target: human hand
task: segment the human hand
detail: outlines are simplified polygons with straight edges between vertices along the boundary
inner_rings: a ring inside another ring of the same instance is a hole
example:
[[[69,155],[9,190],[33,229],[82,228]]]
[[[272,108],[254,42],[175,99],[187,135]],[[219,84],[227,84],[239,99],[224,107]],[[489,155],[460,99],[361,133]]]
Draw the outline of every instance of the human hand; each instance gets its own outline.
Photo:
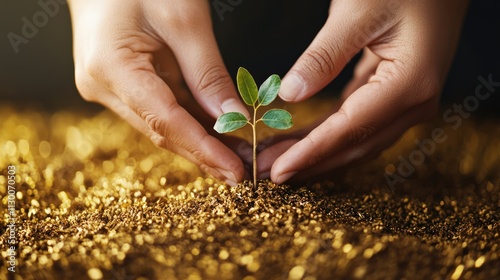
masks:
[[[179,1],[87,0],[70,0],[69,4],[73,23],[75,72],[77,87],[84,99],[100,103],[111,109],[151,139],[156,145],[177,153],[201,167],[205,171],[233,185],[242,180],[244,175],[244,168],[241,159],[228,147],[231,142],[223,142],[208,133],[195,117],[206,118],[197,108],[201,108],[213,118],[230,111],[239,111],[249,116],[248,111],[240,101],[233,83],[223,63],[212,31],[209,4],[206,0]],[[197,103],[189,100],[190,91]],[[209,121],[210,131],[214,121]]]
[[[349,1],[332,1],[327,21],[312,43],[283,79],[280,94],[285,101],[296,102],[304,100],[318,92],[335,78],[354,55],[363,49],[363,55],[356,67],[353,78],[342,93],[341,108],[308,133],[297,138],[297,134],[263,150],[258,157],[261,174],[269,174],[275,183],[283,183],[292,177],[300,179],[375,157],[399,138],[410,126],[434,116],[438,107],[439,95],[451,64],[468,2],[464,0],[452,0],[434,1],[430,0],[410,1],[394,0],[390,1],[380,0],[370,1],[353,0]]]

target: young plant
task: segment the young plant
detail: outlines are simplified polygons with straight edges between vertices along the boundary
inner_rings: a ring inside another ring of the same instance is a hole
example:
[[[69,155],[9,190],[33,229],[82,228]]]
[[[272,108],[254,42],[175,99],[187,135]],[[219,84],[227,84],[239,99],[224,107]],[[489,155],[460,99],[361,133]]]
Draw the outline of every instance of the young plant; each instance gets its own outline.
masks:
[[[281,80],[279,76],[275,74],[272,75],[258,88],[251,74],[245,68],[240,67],[237,74],[237,84],[238,90],[244,102],[253,108],[253,116],[250,121],[242,113],[236,112],[231,112],[221,115],[216,122],[214,128],[218,133],[228,133],[239,129],[248,124],[252,127],[253,165],[253,183],[255,188],[257,185],[257,156],[256,151],[257,147],[256,126],[258,122],[262,122],[270,128],[285,130],[291,128],[293,124],[291,114],[285,110],[279,109],[271,109],[264,113],[260,119],[257,119],[257,110],[262,106],[266,106],[273,102],[278,95],[281,84]]]

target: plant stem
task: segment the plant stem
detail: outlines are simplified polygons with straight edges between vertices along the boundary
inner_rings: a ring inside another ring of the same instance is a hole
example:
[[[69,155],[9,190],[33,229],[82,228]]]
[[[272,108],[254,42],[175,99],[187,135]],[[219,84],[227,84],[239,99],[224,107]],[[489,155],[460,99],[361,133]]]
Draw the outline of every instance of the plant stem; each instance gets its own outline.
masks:
[[[257,155],[256,151],[257,147],[256,125],[256,119],[258,106],[256,107],[254,107],[254,112],[252,122],[252,127],[253,133],[252,131],[253,137],[253,144],[252,142],[253,148],[253,182],[254,188],[257,188]]]

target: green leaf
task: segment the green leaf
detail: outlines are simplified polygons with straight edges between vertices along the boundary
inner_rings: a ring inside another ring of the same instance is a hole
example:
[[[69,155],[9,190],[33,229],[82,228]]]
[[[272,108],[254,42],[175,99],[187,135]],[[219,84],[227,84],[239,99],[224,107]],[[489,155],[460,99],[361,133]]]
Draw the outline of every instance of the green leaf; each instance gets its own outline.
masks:
[[[256,84],[253,78],[246,68],[240,67],[237,74],[237,86],[241,96],[245,103],[250,106],[254,106],[254,105],[258,98],[258,89]]]
[[[214,126],[214,130],[218,132],[219,133],[226,133],[234,131],[243,127],[247,124],[248,120],[247,119],[243,114],[236,112],[230,112],[222,115],[218,118]]]
[[[277,96],[278,95],[281,84],[281,80],[279,76],[275,74],[272,74],[260,87],[258,96],[259,104],[266,106],[273,102]]]
[[[264,114],[261,119],[267,126],[273,128],[277,129],[284,130],[291,128],[293,126],[292,117],[290,113],[285,110],[279,109],[271,109]]]

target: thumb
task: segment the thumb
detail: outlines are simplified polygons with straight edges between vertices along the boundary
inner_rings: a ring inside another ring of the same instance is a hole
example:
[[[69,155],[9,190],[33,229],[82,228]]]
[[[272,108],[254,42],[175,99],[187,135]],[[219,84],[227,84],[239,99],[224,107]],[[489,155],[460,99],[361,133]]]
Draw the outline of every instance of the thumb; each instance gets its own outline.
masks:
[[[373,30],[372,26],[376,18],[373,14],[361,11],[364,7],[357,7],[356,1],[345,1],[335,2],[335,0],[330,8],[330,14],[325,24],[310,45],[293,66],[283,79],[280,92],[280,97],[286,101],[301,101],[311,96],[319,91],[331,82],[341,71],[353,56],[369,43],[382,30]]]
[[[177,18],[181,16],[182,20],[172,20],[167,28],[162,28],[163,24],[159,22],[156,32],[172,50],[177,60],[188,87],[196,100],[208,114],[215,118],[224,113],[235,111],[240,112],[250,117],[249,112],[240,100],[231,77],[227,71],[223,61],[213,32],[208,1],[189,1],[178,4],[183,8],[171,17]],[[164,14],[172,14],[167,11]],[[163,18],[163,14],[158,18]]]

